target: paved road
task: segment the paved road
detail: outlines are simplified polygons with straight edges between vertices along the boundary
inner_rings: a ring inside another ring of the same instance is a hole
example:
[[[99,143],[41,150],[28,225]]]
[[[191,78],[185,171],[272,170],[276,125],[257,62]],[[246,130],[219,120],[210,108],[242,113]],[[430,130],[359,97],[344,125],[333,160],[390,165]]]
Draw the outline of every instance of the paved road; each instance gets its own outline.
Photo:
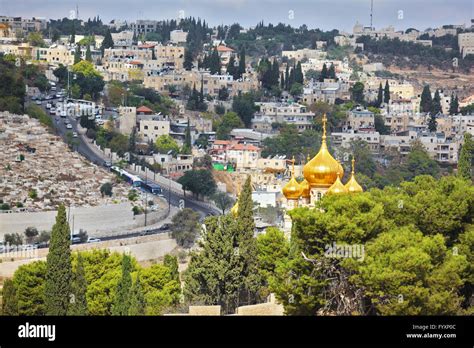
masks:
[[[92,145],[87,142],[83,137],[79,135],[78,128],[78,120],[71,116],[62,117],[50,115],[49,111],[46,107],[46,103],[51,103],[54,105],[58,102],[57,98],[47,101],[43,101],[41,106],[44,110],[52,119],[58,135],[62,137],[65,142],[67,142],[67,132],[74,132],[78,133],[78,137],[73,139],[77,140],[74,149],[90,161],[99,165],[103,166],[108,159],[97,151],[93,150]],[[184,200],[184,207],[192,209],[200,214],[201,218],[211,215],[215,215],[219,214],[218,210],[208,204],[191,200],[162,185],[160,185],[162,188],[164,198],[173,206],[179,207],[181,200]],[[68,129],[67,130],[65,120],[72,125],[72,129]],[[158,184],[158,183],[149,178],[146,179],[152,183]]]

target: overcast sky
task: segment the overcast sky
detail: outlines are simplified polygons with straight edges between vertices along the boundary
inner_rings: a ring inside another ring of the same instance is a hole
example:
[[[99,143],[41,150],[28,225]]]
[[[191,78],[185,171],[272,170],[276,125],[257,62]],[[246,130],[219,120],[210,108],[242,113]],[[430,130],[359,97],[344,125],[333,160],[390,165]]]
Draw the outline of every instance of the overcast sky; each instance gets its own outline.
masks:
[[[212,25],[238,23],[246,27],[251,26],[262,20],[266,23],[275,23],[282,22],[297,26],[305,23],[309,28],[334,29],[351,31],[356,21],[368,26],[370,22],[370,0],[71,0],[0,0],[0,15],[55,18],[69,17],[69,13],[78,5],[80,18],[85,19],[98,15],[107,22],[115,18],[130,20],[143,19],[164,19],[177,18],[180,10],[187,16],[202,17]],[[374,24],[377,28],[392,25],[399,29],[414,27],[420,29],[448,24],[469,24],[474,15],[474,0],[374,0]]]

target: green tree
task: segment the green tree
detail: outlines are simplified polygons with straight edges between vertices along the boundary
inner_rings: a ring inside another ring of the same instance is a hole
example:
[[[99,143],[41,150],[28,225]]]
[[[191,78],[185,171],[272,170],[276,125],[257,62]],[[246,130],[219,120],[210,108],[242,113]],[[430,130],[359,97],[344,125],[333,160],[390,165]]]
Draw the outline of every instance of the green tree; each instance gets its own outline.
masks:
[[[234,97],[232,105],[232,111],[238,114],[241,119],[246,127],[250,127],[252,117],[258,108],[256,107],[254,98],[253,94],[249,93],[244,93]]]
[[[66,216],[66,208],[61,204],[58,209],[55,223],[52,229],[49,252],[47,256],[47,264],[45,290],[45,307],[47,315],[66,315],[67,313],[71,292],[72,272],[70,242],[70,228]]]
[[[122,254],[122,272],[121,277],[117,285],[115,298],[114,303],[112,309],[112,315],[124,316],[128,315],[130,307],[130,292],[132,285],[132,280],[131,276],[132,268],[131,257],[126,254]]]
[[[179,151],[179,147],[175,140],[170,136],[166,134],[164,134],[157,138],[155,142],[156,150],[160,153],[165,154],[169,152],[169,151],[173,151],[176,155]]]
[[[79,63],[81,60],[81,47],[78,43],[76,46],[74,57],[74,65]]]
[[[430,89],[429,85],[425,85],[422,92],[421,96],[420,107],[420,111],[426,113],[431,112],[432,108],[432,98]]]
[[[324,63],[320,74],[319,75],[319,82],[323,82],[324,80],[324,79],[328,78],[328,72],[326,64]]]
[[[458,113],[459,109],[459,103],[457,95],[455,97],[453,93],[451,96],[449,109],[449,113],[450,115],[454,115]]]
[[[34,227],[27,227],[24,232],[26,239],[28,243],[32,243],[33,239],[39,234],[38,230]]]
[[[191,129],[190,125],[190,121],[189,118],[188,118],[186,130],[185,135],[185,139],[183,147],[181,152],[184,154],[190,154],[192,153],[191,134],[190,129]]]
[[[386,80],[386,83],[384,89],[384,103],[387,104],[389,103],[390,99],[390,90],[388,82],[388,80]]]
[[[108,28],[104,38],[104,39],[102,42],[101,47],[102,57],[104,54],[104,50],[109,48],[113,48],[114,47],[114,43],[109,29]]]
[[[43,315],[48,314],[45,303],[46,299],[45,288],[45,278],[47,277],[46,262],[42,261],[36,261],[21,266],[14,272],[13,281],[18,302],[18,315]]]
[[[18,301],[15,288],[14,283],[12,279],[5,279],[2,290],[2,315],[9,316],[14,316],[18,315]]]
[[[100,188],[100,192],[102,196],[107,196],[111,197],[112,195],[112,191],[113,187],[111,183],[109,181],[108,183],[104,183]]]
[[[464,139],[463,144],[461,148],[458,165],[458,176],[463,178],[466,180],[471,180],[472,176],[473,157],[474,153],[474,142],[470,133],[464,133]]]
[[[246,55],[245,49],[243,46],[242,48],[239,55],[239,61],[237,78],[242,78],[242,75],[246,72],[246,68],[245,53]]]
[[[215,122],[214,126],[216,130],[216,135],[217,139],[224,140],[229,139],[231,131],[235,128],[243,128],[244,124],[237,113],[233,112],[226,112],[221,118],[221,119]]]
[[[87,280],[86,282],[83,260],[81,253],[77,253],[75,270],[73,274],[74,278],[72,284],[72,296],[70,300],[70,304],[68,310],[68,314],[72,315],[83,316],[88,315],[87,306],[87,301],[86,297],[87,289]]]
[[[191,50],[187,49],[185,51],[183,67],[185,68],[183,69],[190,71],[193,67],[193,58]]]
[[[430,113],[431,115],[435,115],[442,111],[441,103],[441,99],[440,95],[439,90],[436,90],[432,103]]]
[[[290,94],[294,97],[301,95],[303,92],[303,85],[299,83],[295,82],[296,83],[293,83],[290,89]]]
[[[380,82],[379,86],[377,98],[377,101],[376,106],[379,107],[381,106],[384,100],[384,91],[382,87],[382,85]]]
[[[276,228],[272,227],[266,230],[264,234],[260,234],[256,239],[258,252],[258,269],[262,274],[267,283],[272,276],[273,276],[278,265],[287,263],[289,254],[289,242],[286,238],[283,232]]]
[[[130,305],[128,315],[133,316],[141,316],[145,315],[146,307],[146,302],[142,286],[140,280],[140,274],[138,273],[135,281],[132,286],[130,290]]]
[[[91,52],[90,45],[87,45],[86,53],[85,57],[87,61],[92,62],[92,57]]]
[[[175,280],[179,283],[180,279],[179,276],[178,261],[177,257],[169,254],[166,254],[164,258],[163,264],[170,270],[170,274],[171,278]]]
[[[231,208],[234,203],[233,199],[226,193],[225,192],[217,191],[212,197],[212,199],[215,203],[218,208],[222,210],[222,215],[224,215],[227,209]]]
[[[190,262],[188,267],[184,274],[185,285],[184,289],[185,300],[191,304],[221,305],[223,313],[232,313],[239,304],[239,297],[243,282],[243,260],[240,256],[238,238],[237,225],[234,218],[229,215],[217,217],[210,217],[205,220],[206,229],[202,232],[202,238],[200,242],[201,251],[198,253],[192,253]]]
[[[362,104],[364,103],[364,84],[361,82],[356,82],[350,89],[351,93],[351,97],[354,102]]]
[[[172,219],[172,223],[170,228],[172,237],[176,240],[178,245],[188,248],[192,246],[196,238],[199,234],[200,227],[199,222],[200,217],[198,213],[188,208],[184,208],[177,213]]]

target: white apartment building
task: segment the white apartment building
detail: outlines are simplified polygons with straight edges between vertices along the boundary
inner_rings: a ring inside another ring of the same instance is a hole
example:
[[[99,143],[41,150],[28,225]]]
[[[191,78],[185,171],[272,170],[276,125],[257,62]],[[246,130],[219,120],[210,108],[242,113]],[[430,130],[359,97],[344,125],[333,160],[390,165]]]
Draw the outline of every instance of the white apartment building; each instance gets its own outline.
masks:
[[[474,32],[469,32],[467,33],[462,33],[458,34],[458,46],[463,58],[467,55],[470,54],[474,54]]]
[[[170,120],[166,116],[156,115],[137,115],[137,133],[145,142],[154,141],[162,135],[168,135],[170,132]]]
[[[312,129],[314,126],[313,122],[315,114],[309,111],[306,106],[296,103],[291,104],[287,103],[261,102],[255,104],[260,107],[260,111],[256,113],[252,119],[251,124],[252,129],[262,132],[267,133],[273,132],[272,124],[294,124],[300,133],[307,129]]]
[[[183,31],[184,30],[174,30],[170,32],[170,42],[174,43],[175,44],[185,43],[187,40],[188,33]]]
[[[338,146],[344,148],[350,148],[350,146],[353,141],[360,140],[365,141],[368,145],[369,149],[375,154],[378,154],[380,150],[380,134],[375,131],[373,132],[335,132],[331,133],[331,141],[333,145]]]
[[[325,59],[327,55],[327,52],[315,49],[304,48],[304,49],[295,50],[287,51],[282,51],[282,57],[285,57],[289,59],[293,59],[297,62],[298,62],[304,59]]]

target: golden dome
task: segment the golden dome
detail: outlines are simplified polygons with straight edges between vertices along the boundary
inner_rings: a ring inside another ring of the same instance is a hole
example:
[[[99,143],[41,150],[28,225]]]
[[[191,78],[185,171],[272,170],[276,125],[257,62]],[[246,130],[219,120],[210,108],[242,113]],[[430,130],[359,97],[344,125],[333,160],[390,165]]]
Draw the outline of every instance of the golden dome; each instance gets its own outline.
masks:
[[[352,193],[363,192],[363,188],[360,186],[356,180],[355,175],[355,161],[353,157],[352,162],[352,167],[351,176],[347,183],[345,185],[346,188],[349,193]]]
[[[302,187],[302,192],[301,197],[304,198],[310,198],[311,194],[311,187],[307,180],[305,179],[304,178],[302,182],[300,182],[301,189]],[[307,163],[308,163],[310,159],[308,154],[307,159]]]
[[[341,181],[340,178],[340,174],[338,171],[336,181],[333,183],[326,193],[327,195],[336,194],[346,193],[348,192],[347,189]]]
[[[294,173],[294,163],[295,161],[293,157],[292,164],[292,172],[290,181],[283,187],[282,191],[285,197],[289,200],[298,200],[300,197],[303,191],[303,189],[300,185],[295,178]]]
[[[311,187],[329,187],[336,181],[338,171],[342,177],[344,172],[340,163],[329,153],[326,142],[326,123],[327,119],[325,113],[323,116],[323,132],[321,148],[316,156],[304,166],[303,173],[306,180],[307,180]]]

